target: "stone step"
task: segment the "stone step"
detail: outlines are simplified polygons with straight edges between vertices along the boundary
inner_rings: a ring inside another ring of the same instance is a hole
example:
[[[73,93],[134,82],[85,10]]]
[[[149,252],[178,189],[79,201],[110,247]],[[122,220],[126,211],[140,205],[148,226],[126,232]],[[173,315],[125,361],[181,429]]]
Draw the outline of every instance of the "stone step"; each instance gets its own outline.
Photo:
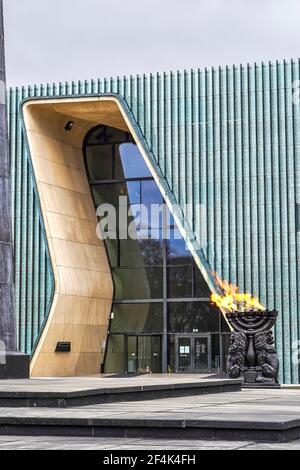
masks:
[[[119,380],[119,386],[110,382],[110,386],[100,386],[102,380],[100,379],[98,388],[85,388],[83,381],[81,390],[69,390],[66,386],[62,391],[58,385],[58,391],[52,391],[53,387],[46,388],[46,381],[33,381],[34,387],[28,381],[28,386],[21,387],[22,384],[13,386],[8,383],[5,389],[5,383],[1,383],[0,394],[0,407],[32,407],[65,408],[79,406],[86,406],[96,404],[130,401],[152,400],[155,399],[231,392],[237,392],[241,390],[242,380],[236,380],[224,379],[189,381],[178,381],[166,380],[162,383],[149,380],[141,385],[133,383],[129,384],[122,384],[122,379]]]
[[[90,393],[93,399],[97,399],[97,390],[91,389],[92,384],[102,384],[102,395],[109,397],[110,401],[82,406],[64,407],[0,407],[0,435],[43,436],[122,437],[161,439],[229,440],[265,442],[285,442],[300,438],[300,399],[298,390],[282,389],[246,389],[224,393],[205,393],[216,389],[210,380],[211,387],[205,386],[205,380],[197,381],[185,376],[186,383],[180,378],[148,377],[119,380],[109,379],[65,379],[49,381],[31,381],[19,386],[25,388],[28,393],[40,392],[55,394],[55,388],[62,393],[69,392],[73,398],[83,400]],[[167,393],[167,397],[141,401],[140,397],[146,397],[155,390],[160,393]],[[114,402],[113,394],[120,395],[124,393],[120,402]],[[229,387],[240,387],[240,383],[236,385],[230,380]],[[125,402],[121,401],[130,394],[132,399]],[[10,386],[16,391],[17,382]],[[2,394],[4,386],[2,382],[0,389]],[[218,391],[222,389],[219,382]],[[103,392],[106,385],[107,393]],[[133,401],[135,395],[138,399]]]
[[[114,418],[68,417],[61,417],[47,414],[39,416],[2,416],[0,411],[0,435],[17,436],[64,436],[91,437],[138,438],[171,439],[220,440],[266,442],[286,442],[300,438],[300,419],[271,421],[267,422],[260,420],[255,421],[214,419],[205,418],[197,419],[179,419],[174,417],[150,418]]]

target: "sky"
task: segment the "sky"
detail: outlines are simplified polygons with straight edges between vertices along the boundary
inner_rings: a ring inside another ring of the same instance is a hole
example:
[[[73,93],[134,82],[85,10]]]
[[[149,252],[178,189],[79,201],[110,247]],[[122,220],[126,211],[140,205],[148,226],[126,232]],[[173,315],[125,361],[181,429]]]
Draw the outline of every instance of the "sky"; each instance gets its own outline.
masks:
[[[14,86],[145,73],[254,62],[265,60],[300,58],[300,0],[294,0],[17,0],[3,0],[5,13],[7,80],[9,86]]]

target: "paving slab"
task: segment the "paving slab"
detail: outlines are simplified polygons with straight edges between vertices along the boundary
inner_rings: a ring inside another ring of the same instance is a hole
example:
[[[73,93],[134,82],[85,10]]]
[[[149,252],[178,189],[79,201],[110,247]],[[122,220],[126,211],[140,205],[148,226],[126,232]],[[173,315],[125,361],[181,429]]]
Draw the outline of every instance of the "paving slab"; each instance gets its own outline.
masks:
[[[231,380],[226,377],[218,377],[203,375],[151,374],[143,376],[124,377],[106,376],[96,376],[72,378],[41,379],[21,380],[9,380],[0,382],[0,407],[47,407],[61,408],[77,406],[86,406],[92,404],[145,400],[150,400],[167,397],[180,397],[240,391],[242,384],[241,380]]]
[[[71,436],[92,437],[137,438],[166,439],[164,438],[197,440],[201,439],[226,441],[285,442],[300,438],[300,393],[295,390],[274,390],[267,393],[263,390],[243,390],[238,392],[209,395],[174,397],[134,402],[94,404],[89,406],[68,408],[0,408],[0,435]]]
[[[193,440],[145,439],[93,438],[67,437],[69,438],[53,437],[34,437],[0,436],[0,451],[33,450],[97,450],[122,451],[147,450],[151,452],[160,450],[165,451],[176,451],[230,450],[241,450],[245,451],[260,450],[300,450],[300,440],[281,444],[267,444],[243,441],[213,441]]]

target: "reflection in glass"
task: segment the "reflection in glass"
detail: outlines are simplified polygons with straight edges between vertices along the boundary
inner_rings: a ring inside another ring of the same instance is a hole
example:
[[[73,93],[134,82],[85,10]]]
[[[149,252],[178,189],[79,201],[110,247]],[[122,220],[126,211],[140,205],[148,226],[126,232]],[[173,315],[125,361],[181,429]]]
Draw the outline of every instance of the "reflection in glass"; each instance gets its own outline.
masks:
[[[194,297],[200,298],[202,297],[206,298],[210,298],[211,293],[207,283],[201,273],[200,270],[196,264],[197,263],[193,263],[194,267],[194,288],[195,292],[194,293]]]
[[[183,264],[192,263],[193,260],[191,254],[186,245],[185,241],[181,235],[178,229],[175,228],[170,230],[170,239],[167,243],[167,263],[170,265],[179,265]]]
[[[107,254],[109,258],[111,267],[118,267],[119,263],[119,244],[118,240],[108,239],[105,242],[107,253]]]
[[[140,182],[138,181],[128,181],[127,184],[128,204],[129,205],[136,204],[140,204],[141,198],[141,191]]]
[[[115,300],[150,299],[161,299],[163,296],[163,268],[151,267],[149,268],[119,268],[113,270],[113,276],[115,288]]]
[[[222,351],[223,359],[222,366],[222,370],[226,370],[226,366],[228,359],[230,344],[230,334],[224,334],[221,336],[222,342]]]
[[[88,145],[109,144],[116,144],[122,142],[131,140],[131,136],[130,134],[119,129],[109,127],[104,125],[100,125],[95,128],[89,135],[88,140]]]
[[[221,368],[221,358],[220,345],[220,341],[222,341],[222,336],[215,334],[211,336],[212,340],[211,344],[212,350],[212,370],[217,373],[220,373],[222,369]],[[227,335],[222,335],[225,336]]]
[[[146,180],[141,182],[141,188],[142,204],[148,206],[150,212],[151,204],[155,204],[160,205],[163,203],[163,199],[160,191],[155,181],[153,180]]]
[[[182,302],[183,299],[208,298],[210,294],[208,286],[196,264],[173,218],[164,202],[161,192],[139,150],[128,132],[101,125],[90,133],[85,145],[86,162],[96,209],[100,204],[112,204],[116,209],[116,239],[107,239],[105,244],[111,267],[114,284],[114,315],[110,325],[110,334],[106,354],[106,372],[161,372],[162,360],[162,338],[164,330],[164,312],[168,312],[165,321],[168,325],[168,370],[174,371],[179,360],[181,370],[190,371],[189,353],[184,351],[180,360],[176,346],[178,337],[182,333],[218,332],[221,324],[224,331],[228,331],[228,326],[219,320],[219,312],[206,301],[194,301]],[[197,345],[192,337],[191,342],[192,365],[201,370],[205,361],[195,357],[195,349]],[[217,370],[221,355],[217,342],[212,345],[212,361],[213,369]],[[102,214],[101,218],[107,220],[107,214]],[[146,211],[140,209],[144,204]],[[128,237],[128,228],[132,237]]]
[[[92,185],[92,191],[96,208],[102,204],[110,204],[117,208],[119,205],[119,200],[120,196],[128,197],[127,187],[126,183],[117,183],[111,184]]]
[[[130,334],[145,333],[159,333],[162,331],[163,323],[163,307],[161,303],[152,303],[150,304],[144,303],[138,304],[115,304],[113,308],[114,316],[110,327],[111,333],[126,333]]]
[[[136,374],[137,372],[137,337],[135,336],[128,336],[127,339],[127,372],[129,373]]]
[[[120,264],[122,267],[155,266],[162,266],[163,262],[163,250],[162,241],[159,237],[159,233],[150,231],[136,231],[137,240],[133,240],[129,239],[120,241]]]
[[[191,298],[193,293],[193,287],[192,283],[193,277],[192,268],[191,264],[186,266],[172,266],[167,269],[168,278],[168,298],[184,298],[186,297]]]
[[[183,303],[178,302],[169,304],[169,331],[173,333],[198,333],[219,332],[219,319],[218,310],[212,305],[207,302],[193,302]]]
[[[111,180],[113,177],[113,163],[111,147],[110,145],[101,145],[97,146],[87,147],[86,155],[88,168],[90,179],[94,181],[99,180]]]
[[[105,373],[111,373],[124,372],[124,368],[125,364],[124,360],[125,358],[124,353],[125,355],[125,344],[123,335],[109,335],[107,347],[107,351],[105,365]]]
[[[148,230],[151,228],[150,221],[151,221],[150,216],[150,212],[149,212],[147,207],[142,205],[143,204],[131,204],[129,212],[130,220],[130,221],[134,221],[134,226],[139,230]]]
[[[175,335],[173,334],[168,334],[168,370],[170,373],[174,373],[176,368],[176,359],[175,340]]]
[[[139,151],[138,147],[132,143],[125,143],[120,145],[116,153],[116,162],[115,164],[116,172],[115,179],[123,178],[127,179],[134,178],[151,177],[151,173]]]
[[[161,338],[158,336],[138,336],[138,371],[140,374],[151,373],[161,373]]]

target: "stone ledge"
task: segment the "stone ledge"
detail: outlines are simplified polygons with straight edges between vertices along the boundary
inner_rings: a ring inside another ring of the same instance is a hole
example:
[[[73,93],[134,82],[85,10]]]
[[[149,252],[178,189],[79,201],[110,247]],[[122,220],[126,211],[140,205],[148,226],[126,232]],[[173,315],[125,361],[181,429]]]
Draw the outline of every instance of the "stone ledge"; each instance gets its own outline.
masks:
[[[65,408],[75,406],[85,406],[93,404],[109,403],[127,401],[136,401],[149,400],[163,398],[187,396],[233,392],[237,392],[241,390],[242,380],[218,379],[215,380],[200,380],[197,382],[168,383],[162,384],[121,386],[79,390],[75,391],[39,391],[36,385],[36,391],[16,390],[12,390],[11,387],[7,387],[7,391],[3,390],[3,385],[0,393],[0,407],[36,407]]]
[[[0,417],[0,435],[47,436],[107,437],[146,438],[190,439],[229,440],[264,442],[286,442],[300,438],[300,420],[288,420],[284,422],[268,422],[258,421],[249,423],[248,421],[233,421],[198,419],[200,420],[170,419],[165,418],[159,419],[105,419],[38,417]]]

